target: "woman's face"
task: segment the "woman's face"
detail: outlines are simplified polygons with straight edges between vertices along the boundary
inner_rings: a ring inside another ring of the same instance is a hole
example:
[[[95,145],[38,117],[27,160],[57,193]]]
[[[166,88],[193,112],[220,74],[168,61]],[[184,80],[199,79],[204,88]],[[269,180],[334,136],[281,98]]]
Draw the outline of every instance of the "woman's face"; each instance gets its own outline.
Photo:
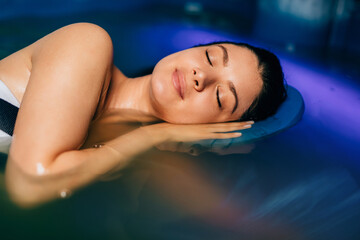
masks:
[[[151,79],[150,89],[152,104],[159,117],[165,121],[173,123],[201,123],[224,122],[236,120],[249,108],[251,104],[258,95],[262,87],[262,82],[258,66],[258,61],[256,55],[248,49],[231,44],[216,44],[214,45],[192,48],[175,53],[164,58],[155,66]]]

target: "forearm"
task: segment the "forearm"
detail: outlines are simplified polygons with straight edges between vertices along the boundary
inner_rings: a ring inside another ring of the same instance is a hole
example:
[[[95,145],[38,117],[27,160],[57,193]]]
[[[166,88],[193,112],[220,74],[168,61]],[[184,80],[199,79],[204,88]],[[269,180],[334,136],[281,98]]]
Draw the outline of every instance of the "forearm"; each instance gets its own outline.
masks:
[[[141,127],[123,135],[117,137],[109,141],[101,143],[102,147],[96,148],[91,148],[80,150],[69,151],[61,154],[56,158],[48,169],[49,173],[54,174],[64,172],[74,168],[95,174],[101,175],[116,167],[127,164],[133,157],[142,153],[165,140],[164,134],[160,130],[152,126],[145,127]],[[86,162],[86,164],[82,163]]]
[[[250,127],[248,122],[241,123],[208,124],[196,125],[177,125],[166,123],[155,124],[139,128],[105,143],[104,147],[69,151],[62,153],[53,159],[43,159],[43,162],[51,162],[47,166],[43,166],[34,159],[20,162],[22,159],[12,159],[10,154],[6,172],[7,186],[10,194],[14,200],[23,205],[33,205],[59,196],[61,191],[66,190],[72,191],[93,181],[104,174],[114,169],[118,170],[125,166],[135,156],[142,153],[155,146],[164,142],[177,142],[182,141],[186,142],[207,139],[239,137],[242,133],[234,132],[230,132]]]
[[[62,153],[53,160],[51,165],[44,168],[43,171],[33,172],[26,171],[17,163],[9,157],[6,173],[7,186],[11,197],[20,205],[27,206],[35,205],[42,202],[59,197],[62,191],[73,191],[95,180],[100,176],[115,168],[120,169],[127,165],[135,156],[146,151],[155,145],[164,141],[164,134],[151,134],[143,128],[139,128],[135,130],[105,143],[103,147],[79,150],[75,150]]]

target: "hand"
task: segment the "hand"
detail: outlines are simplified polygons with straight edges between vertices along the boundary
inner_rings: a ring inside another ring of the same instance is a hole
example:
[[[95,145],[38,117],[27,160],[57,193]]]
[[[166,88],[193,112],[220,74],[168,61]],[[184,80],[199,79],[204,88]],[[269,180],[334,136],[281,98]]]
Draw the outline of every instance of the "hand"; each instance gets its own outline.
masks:
[[[184,142],[192,142],[207,139],[222,139],[233,138],[241,136],[241,132],[232,132],[235,131],[250,128],[254,121],[250,121],[248,122],[237,122],[225,123],[207,124],[185,125],[181,125],[166,123],[162,123],[148,126],[144,127],[152,135],[157,134],[161,134],[164,140],[155,146],[161,150],[180,151],[184,152],[181,146],[186,146],[181,143]]]

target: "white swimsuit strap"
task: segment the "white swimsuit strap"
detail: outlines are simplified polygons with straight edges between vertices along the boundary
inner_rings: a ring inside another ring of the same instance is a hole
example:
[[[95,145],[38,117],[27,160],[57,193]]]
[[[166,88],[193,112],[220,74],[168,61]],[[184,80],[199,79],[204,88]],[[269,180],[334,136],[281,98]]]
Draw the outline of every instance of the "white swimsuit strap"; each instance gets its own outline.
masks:
[[[8,102],[15,106],[19,107],[20,105],[18,101],[14,96],[8,87],[0,80],[0,98],[3,99]],[[0,152],[5,153],[7,154],[11,145],[12,137],[0,129]]]
[[[18,101],[14,96],[13,94],[7,86],[0,80],[0,98],[1,98],[15,106],[19,107],[20,105]]]

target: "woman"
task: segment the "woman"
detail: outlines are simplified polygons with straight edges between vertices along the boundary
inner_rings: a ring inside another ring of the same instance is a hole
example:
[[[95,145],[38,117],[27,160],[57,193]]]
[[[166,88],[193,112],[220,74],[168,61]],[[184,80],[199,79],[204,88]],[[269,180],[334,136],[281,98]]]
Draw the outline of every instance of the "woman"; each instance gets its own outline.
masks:
[[[156,65],[151,75],[130,79],[123,75],[120,70],[113,65],[113,49],[110,37],[101,27],[87,23],[79,23],[64,27],[48,35],[29,46],[0,61],[0,78],[11,91],[21,104],[15,125],[12,143],[9,153],[6,171],[6,184],[11,197],[14,201],[23,206],[29,206],[43,202],[80,187],[96,179],[111,170],[123,168],[133,157],[157,145],[169,142],[183,142],[214,138],[231,138],[238,137],[242,134],[236,131],[250,127],[253,122],[242,122],[220,123],[244,119],[260,120],[273,113],[285,97],[281,67],[276,57],[264,50],[255,48],[245,44],[239,46],[228,43],[221,43],[196,47],[167,56]],[[128,120],[143,122],[167,121],[142,127],[133,125],[133,130],[122,129],[101,135],[102,128],[109,124]]]

